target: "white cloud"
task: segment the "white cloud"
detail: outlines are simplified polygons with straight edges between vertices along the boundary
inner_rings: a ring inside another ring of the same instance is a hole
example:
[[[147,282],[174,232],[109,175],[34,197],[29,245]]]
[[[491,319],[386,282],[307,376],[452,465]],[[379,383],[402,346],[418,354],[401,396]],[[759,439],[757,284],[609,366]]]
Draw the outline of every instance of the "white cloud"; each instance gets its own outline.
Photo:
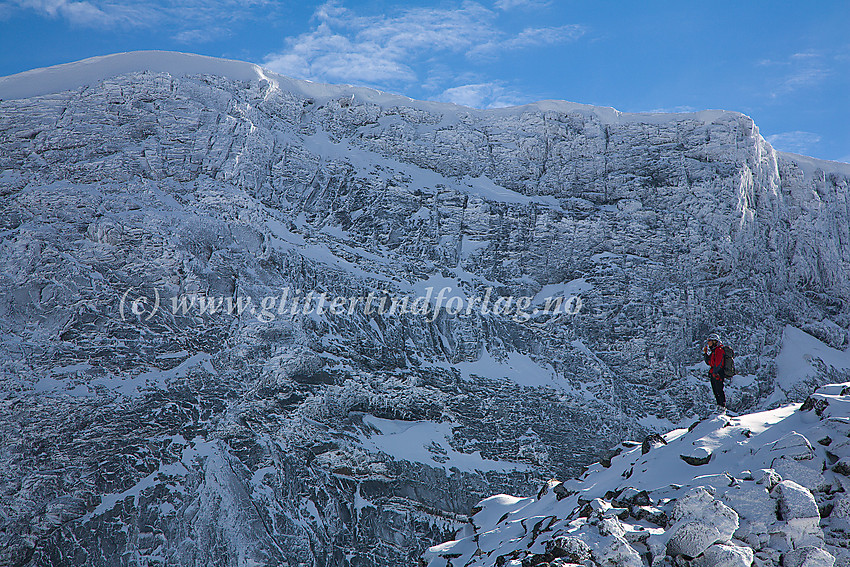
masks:
[[[393,53],[388,47],[369,41],[354,41],[343,35],[334,32],[326,23],[322,23],[316,30],[308,34],[304,34],[289,42],[286,51],[268,56],[265,60],[265,65],[271,69],[287,75],[313,80],[377,83],[382,82],[409,81],[415,79],[415,74],[411,68],[404,63],[399,53]]]
[[[775,149],[802,154],[808,154],[821,140],[821,136],[813,132],[799,131],[790,131],[769,136],[765,138]]]
[[[4,2],[0,2],[0,21],[6,20],[13,15],[14,9],[12,5],[8,3]]]
[[[360,16],[335,2],[328,2],[319,8],[313,16],[319,23],[312,31],[287,40],[285,50],[268,55],[263,63],[274,71],[302,78],[321,81],[341,81],[370,84],[389,83],[408,83],[418,78],[411,64],[421,59],[431,58],[438,53],[459,53],[495,38],[500,33],[494,26],[495,14],[477,3],[469,2],[456,9],[415,8],[407,10],[395,16]]]
[[[491,57],[505,51],[574,41],[584,33],[584,28],[570,25],[548,28],[529,28],[516,35],[510,35],[497,26],[497,13],[475,2],[467,1],[454,8],[411,8],[389,15],[364,16],[344,7],[341,2],[331,1],[322,5],[314,14],[315,26],[311,31],[288,39],[283,50],[268,55],[263,61],[266,66],[279,73],[322,82],[345,82],[392,89],[419,81],[425,82],[430,89],[437,90],[440,84],[455,82],[445,68],[433,73],[432,68],[441,66],[440,57],[463,55],[468,58],[484,55]],[[423,80],[420,76],[421,72],[428,76]]]
[[[774,69],[779,73],[773,79],[773,84],[770,91],[770,96],[774,98],[806,88],[817,86],[833,74],[833,60],[840,58],[821,51],[810,50],[803,52],[797,52],[783,59],[763,59],[757,62],[758,66]]]
[[[446,89],[436,99],[445,102],[451,102],[459,105],[476,108],[498,108],[517,105],[529,102],[526,98],[516,92],[510,90],[500,83],[486,83],[468,84]]]
[[[192,35],[192,31],[220,31],[222,25],[252,16],[257,9],[268,5],[267,0],[150,0],[141,2],[129,0],[15,0],[4,5],[11,9],[32,11],[45,17],[65,20],[74,25],[101,28],[115,28],[163,26],[169,29],[181,30],[177,36],[185,31],[185,40],[205,40],[209,36],[199,33]]]
[[[474,47],[470,50],[469,55],[473,56],[480,55],[495,55],[501,52],[516,50],[520,49],[553,45],[575,41],[582,37],[588,30],[582,25],[565,25],[556,27],[527,28],[515,36],[508,38],[496,40]]]
[[[516,8],[522,8],[531,9],[542,8],[552,3],[547,0],[496,0],[494,6],[498,9],[505,11]]]
[[[202,28],[186,29],[174,34],[173,38],[179,42],[187,44],[201,44],[216,40],[230,35],[230,31],[222,27],[212,26]]]
[[[795,70],[786,77],[782,83],[782,91],[788,92],[796,90],[800,88],[816,85],[831,74],[830,70],[822,65],[815,63],[816,64],[806,65],[802,68]]]
[[[563,25],[565,26],[542,28],[527,28],[517,36],[511,39],[505,43],[506,47],[511,48],[521,48],[548,45],[553,45],[577,40],[586,33],[586,27],[578,25]]]
[[[140,4],[129,4],[66,0],[19,0],[15,3],[21,8],[32,10],[48,17],[67,19],[71,24],[95,27],[100,26],[120,26],[147,25],[155,16],[155,11],[148,5]]]

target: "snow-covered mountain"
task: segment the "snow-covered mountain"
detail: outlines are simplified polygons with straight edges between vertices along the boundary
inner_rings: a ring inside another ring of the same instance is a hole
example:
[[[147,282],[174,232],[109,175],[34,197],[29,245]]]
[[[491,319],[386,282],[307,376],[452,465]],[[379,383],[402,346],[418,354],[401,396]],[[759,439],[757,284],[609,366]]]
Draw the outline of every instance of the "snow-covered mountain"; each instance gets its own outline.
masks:
[[[651,434],[640,443],[626,441],[617,447],[612,457],[592,465],[580,478],[563,482],[549,481],[536,496],[521,498],[497,494],[475,505],[468,523],[458,534],[458,539],[432,547],[428,552],[429,567],[464,566],[633,566],[684,565],[714,567],[787,566],[833,567],[850,565],[850,383],[823,386],[803,403],[738,417],[721,415],[663,435]]]
[[[738,113],[638,114],[555,101],[488,111],[413,100],[372,90],[296,81],[245,63],[174,53],[137,51],[0,78],[0,425],[0,564],[409,565],[428,547],[451,536],[477,501],[496,493],[533,494],[547,478],[574,476],[614,444],[706,417],[713,405],[699,350],[707,332],[718,330],[735,349],[740,373],[726,388],[733,409],[756,410],[802,400],[819,385],[849,379],[850,165],[774,152],[750,119]],[[260,309],[259,298],[326,293],[330,297],[415,298],[447,286],[459,302],[484,297],[528,297],[530,309],[553,297],[581,296],[578,313],[511,315],[438,312],[397,314]],[[255,311],[206,313],[172,308],[171,298],[255,299]]]

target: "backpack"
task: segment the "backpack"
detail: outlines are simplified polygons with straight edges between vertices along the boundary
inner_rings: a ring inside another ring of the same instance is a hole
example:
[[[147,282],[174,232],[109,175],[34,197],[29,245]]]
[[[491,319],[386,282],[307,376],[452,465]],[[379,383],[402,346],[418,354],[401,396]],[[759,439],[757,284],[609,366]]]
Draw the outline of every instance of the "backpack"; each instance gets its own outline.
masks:
[[[734,360],[735,353],[731,347],[723,345],[724,353],[724,364],[723,368],[724,372],[724,377],[730,378],[736,374],[736,370]]]

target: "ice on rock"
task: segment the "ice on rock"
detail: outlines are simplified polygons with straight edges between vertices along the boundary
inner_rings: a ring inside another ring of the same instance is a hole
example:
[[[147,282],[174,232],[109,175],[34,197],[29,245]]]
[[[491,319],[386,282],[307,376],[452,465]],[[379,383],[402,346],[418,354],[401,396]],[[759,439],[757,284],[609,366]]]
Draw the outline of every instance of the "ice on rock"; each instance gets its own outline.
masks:
[[[615,517],[607,517],[603,516],[597,525],[601,535],[606,536],[612,536],[618,538],[624,538],[626,532],[625,525]]]
[[[592,551],[589,545],[579,538],[570,536],[559,536],[549,541],[546,546],[546,550],[552,557],[578,564],[582,564],[590,560]]]
[[[836,495],[829,503],[832,507],[829,515],[827,519],[829,528],[825,529],[827,537],[833,535],[840,541],[846,541],[850,535],[850,494],[844,492]],[[850,560],[850,548],[846,554]]]
[[[765,487],[770,492],[776,485],[784,479],[773,469],[761,469],[756,477],[756,483]]]
[[[651,506],[653,502],[649,494],[646,490],[638,490],[633,487],[627,487],[618,494],[616,498],[616,501],[619,506]]]
[[[645,437],[641,445],[642,449],[641,450],[642,454],[648,453],[653,447],[667,444],[666,440],[660,435],[656,433],[651,433]]]
[[[811,412],[820,418],[828,418],[833,417],[840,420],[850,415],[850,390],[845,387],[825,391],[821,390],[814,393],[806,399],[802,407],[803,410]]]
[[[728,534],[725,539],[730,539],[738,525],[738,516],[736,512],[715,498],[713,494],[706,487],[700,486],[690,490],[683,496],[677,499],[671,513],[672,522],[691,521],[700,521],[713,524],[717,527],[719,533]]]
[[[686,453],[680,455],[680,458],[684,461],[693,466],[700,466],[708,464],[711,461],[712,455],[711,451],[707,448],[702,446],[693,447]]]

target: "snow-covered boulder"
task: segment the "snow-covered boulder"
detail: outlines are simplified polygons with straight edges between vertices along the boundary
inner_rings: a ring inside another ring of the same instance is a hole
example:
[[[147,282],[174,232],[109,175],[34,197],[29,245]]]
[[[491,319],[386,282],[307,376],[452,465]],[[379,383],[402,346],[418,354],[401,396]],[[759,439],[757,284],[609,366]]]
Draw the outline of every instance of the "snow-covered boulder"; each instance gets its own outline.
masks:
[[[700,556],[694,559],[691,565],[694,567],[750,567],[753,562],[754,554],[752,548],[731,544],[713,544]]]
[[[743,482],[726,490],[721,497],[723,501],[737,512],[740,520],[745,519],[751,522],[756,521],[768,523],[776,519],[775,511],[776,503],[771,497],[768,489],[752,482]]]
[[[695,557],[701,554],[713,544],[729,541],[738,527],[738,515],[735,511],[716,499],[705,487],[696,487],[676,502],[671,514],[671,520],[675,523],[669,529],[670,536],[667,545],[667,553],[672,556],[683,555],[689,557]]]
[[[813,546],[806,546],[795,549],[784,554],[782,558],[782,567],[832,567],[835,563],[835,557],[824,549]]]
[[[578,537],[566,536],[559,536],[549,541],[546,546],[546,553],[555,558],[559,558],[565,561],[582,564],[591,559],[591,550],[590,546]]]
[[[813,458],[815,454],[810,441],[803,435],[795,431],[793,431],[766,447],[767,452],[782,456],[796,460],[809,460]]]
[[[675,557],[681,555],[688,557],[695,557],[701,554],[716,542],[729,540],[726,536],[719,531],[716,526],[700,522],[692,521],[682,523],[673,527],[667,545],[667,554]]]
[[[769,541],[769,526],[776,521],[776,502],[770,495],[769,491],[763,486],[751,481],[745,481],[728,489],[722,494],[722,500],[739,514],[739,526],[735,533],[735,537],[755,547],[759,547]]]
[[[623,538],[618,536],[610,536],[593,551],[592,558],[599,565],[604,565],[614,567],[643,567],[640,554]]]
[[[676,522],[685,522],[698,521],[716,526],[719,532],[728,535],[725,539],[729,539],[738,527],[738,515],[735,511],[716,499],[706,487],[699,486],[692,489],[676,501],[671,513],[671,521]]]
[[[793,549],[799,547],[809,545],[819,546],[823,544],[823,533],[819,527],[820,513],[815,498],[809,490],[790,480],[786,480],[779,483],[771,493],[777,500],[777,510],[781,522],[776,522],[771,528],[771,546],[779,548]]]
[[[679,455],[681,459],[690,465],[695,466],[701,466],[709,463],[712,457],[711,451],[704,447],[693,447],[687,452]]]
[[[809,490],[795,482],[790,480],[784,480],[776,485],[772,493],[778,499],[778,508],[780,519],[787,521],[793,520],[819,518],[819,511],[814,497]]]
[[[778,458],[773,461],[772,466],[783,479],[791,480],[811,491],[825,490],[829,485],[826,479],[822,473],[822,468],[823,462],[819,460],[798,460],[791,458],[783,457]]]

